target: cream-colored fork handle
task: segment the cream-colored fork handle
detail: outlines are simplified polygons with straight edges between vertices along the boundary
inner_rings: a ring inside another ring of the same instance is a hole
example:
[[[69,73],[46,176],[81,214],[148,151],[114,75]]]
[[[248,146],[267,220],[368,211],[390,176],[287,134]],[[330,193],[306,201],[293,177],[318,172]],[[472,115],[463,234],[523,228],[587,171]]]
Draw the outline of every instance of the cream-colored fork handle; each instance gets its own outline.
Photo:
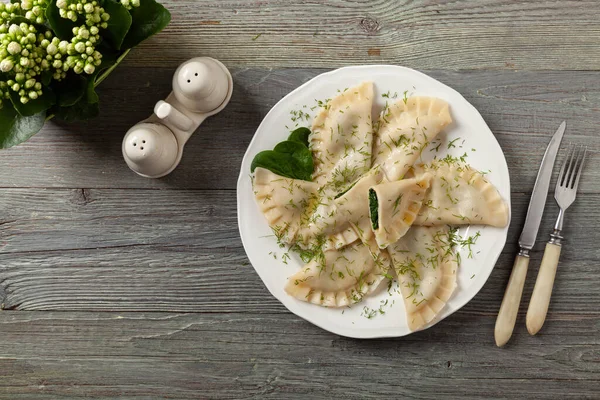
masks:
[[[561,251],[561,246],[557,244],[547,243],[536,281],[532,296],[529,305],[526,318],[526,324],[528,332],[534,336],[542,327],[545,321],[549,305],[558,264]]]
[[[516,258],[499,312],[495,327],[495,340],[498,347],[501,347],[506,344],[512,335],[518,312],[529,263],[529,257],[518,255]]]

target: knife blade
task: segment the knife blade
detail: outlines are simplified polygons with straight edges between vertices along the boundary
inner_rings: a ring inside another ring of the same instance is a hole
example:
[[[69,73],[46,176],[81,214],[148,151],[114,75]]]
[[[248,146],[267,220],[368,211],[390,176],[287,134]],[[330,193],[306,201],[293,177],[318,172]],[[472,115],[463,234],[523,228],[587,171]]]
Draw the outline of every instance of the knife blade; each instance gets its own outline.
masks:
[[[542,217],[548,193],[549,186],[557,153],[561,143],[566,126],[566,122],[564,120],[552,138],[546,150],[540,166],[529,205],[524,227],[519,240],[520,250],[516,258],[503,299],[496,322],[494,334],[497,346],[501,347],[505,345],[512,335],[517,316],[527,272],[529,261],[529,252],[534,246]]]
[[[528,251],[532,249],[535,243],[544,210],[557,153],[561,143],[566,127],[566,121],[563,121],[549,143],[546,150],[540,166],[530,201],[525,222],[519,241],[519,246]]]

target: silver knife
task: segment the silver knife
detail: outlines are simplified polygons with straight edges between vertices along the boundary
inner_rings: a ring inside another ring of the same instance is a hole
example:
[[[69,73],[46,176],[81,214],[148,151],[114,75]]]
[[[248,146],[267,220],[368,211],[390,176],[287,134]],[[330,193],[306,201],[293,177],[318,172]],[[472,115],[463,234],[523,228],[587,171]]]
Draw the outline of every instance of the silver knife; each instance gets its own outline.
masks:
[[[524,227],[519,240],[520,250],[516,258],[495,325],[495,343],[500,347],[507,343],[512,334],[517,316],[526,276],[529,262],[529,252],[534,246],[541,221],[546,201],[557,153],[561,143],[566,126],[566,121],[563,121],[549,143],[540,166],[529,205]]]

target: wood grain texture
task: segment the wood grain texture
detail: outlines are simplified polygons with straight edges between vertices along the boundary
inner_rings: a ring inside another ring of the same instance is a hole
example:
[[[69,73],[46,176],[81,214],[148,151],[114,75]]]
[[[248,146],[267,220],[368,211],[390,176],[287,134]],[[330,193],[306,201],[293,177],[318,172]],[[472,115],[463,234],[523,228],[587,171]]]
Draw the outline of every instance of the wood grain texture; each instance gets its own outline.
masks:
[[[6,220],[0,227],[0,284],[5,290],[4,309],[35,310],[104,310],[199,312],[242,312],[250,307],[261,307],[271,310],[278,302],[270,296],[249,264],[240,242],[236,221],[236,205],[233,191],[85,190],[85,201],[80,190],[3,189],[0,201]],[[600,218],[600,211],[596,206],[600,198],[599,194],[582,194],[569,210],[565,231],[566,240],[551,309],[563,312],[600,309],[600,291],[596,289],[600,271],[592,261],[600,259],[600,234],[587,226],[587,221]],[[483,310],[491,314],[499,307],[517,247],[517,240],[529,199],[529,195],[515,194],[513,200],[513,219],[505,250],[485,289],[474,301]],[[537,245],[532,255],[530,276],[535,276],[557,212],[557,206],[549,199]],[[535,279],[528,279],[524,299],[528,299]],[[520,305],[526,310],[527,300]]]
[[[593,1],[518,1],[260,0],[161,0],[173,13],[173,22],[164,32],[137,48],[100,88],[102,115],[93,122],[69,125],[52,123],[30,141],[0,155],[0,399],[362,399],[366,398],[455,399],[597,399],[600,392],[600,234],[595,226],[600,216],[600,132],[600,51],[600,3]],[[245,256],[237,230],[235,188],[241,159],[260,121],[277,101],[312,77],[342,65],[394,63],[419,69],[460,91],[481,113],[505,151],[511,176],[513,217],[506,246],[486,286],[468,305],[431,329],[398,339],[354,340],[330,334],[294,316],[269,294]],[[566,141],[587,144],[592,153],[581,183],[581,194],[567,213],[566,238],[546,323],[538,336],[530,337],[525,328],[525,314],[547,237],[558,209],[549,198],[512,339],[502,350],[494,346],[494,324],[516,252],[516,244],[543,149],[561,120],[568,120]],[[231,68],[235,83],[233,100],[224,112],[206,121],[188,144],[181,166],[164,180],[141,179],[126,168],[121,155],[121,141],[126,129],[149,114],[155,102],[168,94],[173,70],[179,63],[198,54],[218,58]]]
[[[98,119],[82,124],[48,124],[43,131],[28,142],[0,154],[0,187],[199,189],[235,189],[242,157],[257,127],[273,105],[292,90],[325,70],[317,69],[233,69],[235,87],[231,103],[223,112],[205,122],[187,144],[182,163],[172,174],[161,180],[151,180],[138,177],[126,167],[121,154],[121,144],[124,134],[132,125],[148,116],[156,102],[170,92],[171,69],[155,68],[122,68],[115,71],[100,87],[102,114]],[[426,71],[432,76],[456,89],[480,111],[504,150],[510,168],[512,191],[527,192],[531,190],[544,149],[561,121],[567,118],[568,126],[565,141],[587,144],[592,153],[600,152],[600,72],[509,72],[505,71],[469,72]],[[583,178],[580,191],[598,193],[600,189],[600,158],[591,156]]]
[[[521,397],[531,399],[594,399],[600,389],[598,355],[599,337],[597,333],[599,314],[556,314],[552,320],[553,329],[541,336],[530,337],[521,325],[518,330],[522,335],[505,349],[495,349],[490,334],[496,316],[467,305],[463,310],[432,329],[403,338],[365,341],[343,338],[323,331],[289,314],[263,312],[259,310],[224,314],[4,312],[0,314],[0,329],[2,333],[0,367],[4,377],[0,382],[0,392],[18,399],[75,398],[91,397],[105,399],[117,398],[236,399],[327,399],[402,398],[501,399]]]
[[[437,1],[341,0],[265,0],[261,1],[247,0],[166,0],[162,2],[174,13],[172,23],[164,32],[141,46],[127,63],[134,66],[176,67],[182,60],[198,55],[211,55],[233,66],[292,67],[337,67],[345,65],[389,63],[424,69],[584,70],[595,70],[600,62],[600,53],[596,51],[600,37],[600,4],[595,1],[559,1],[527,2],[504,0]]]

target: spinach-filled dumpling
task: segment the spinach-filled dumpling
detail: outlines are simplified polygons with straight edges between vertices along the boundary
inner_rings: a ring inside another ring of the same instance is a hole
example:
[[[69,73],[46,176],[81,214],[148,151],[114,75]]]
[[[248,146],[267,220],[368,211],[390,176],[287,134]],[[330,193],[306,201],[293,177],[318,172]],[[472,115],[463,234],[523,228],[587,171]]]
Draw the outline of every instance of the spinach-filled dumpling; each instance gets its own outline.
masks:
[[[384,183],[371,187],[369,195],[370,207],[370,215],[371,229],[374,231],[376,240],[379,248],[383,249],[396,242],[405,235],[417,217],[430,184],[431,175],[426,173],[416,178]]]
[[[301,229],[300,237],[305,240],[321,236],[329,238],[328,242],[338,248],[348,245],[358,239],[361,230],[369,230],[369,201],[368,196],[369,188],[381,182],[384,176],[377,168],[370,171],[352,185],[344,192],[337,194],[334,199],[327,202],[322,199],[317,205],[314,212],[312,212],[307,225]]]
[[[441,160],[425,165],[416,166],[410,173],[419,176],[425,174],[433,176],[429,190],[424,200],[423,205],[414,223],[416,225],[429,226],[449,224],[454,225],[479,224],[500,227],[505,227],[508,223],[508,207],[496,188],[488,181],[482,173],[466,164],[455,161],[449,162]]]
[[[373,132],[371,114],[373,103],[373,82],[365,82],[357,86],[345,90],[328,102],[314,120],[310,137],[310,148],[313,153],[314,168],[313,179],[320,187],[326,187],[325,195],[334,195],[345,189],[371,168],[371,164]]]
[[[295,274],[288,278],[285,289],[288,294],[302,301],[329,307],[343,307],[359,302],[367,295],[376,289],[384,278],[389,269],[390,264],[388,259],[383,255],[372,255],[367,246],[358,241],[341,249],[329,249],[324,251]]]
[[[401,100],[391,105],[382,112],[378,124],[379,128],[376,134],[374,143],[373,158],[374,165],[380,165],[389,181],[396,181],[403,178],[405,174],[417,160],[426,146],[435,139],[442,129],[452,122],[448,103],[441,99],[429,97],[411,97],[406,100]]]
[[[283,177],[263,168],[255,168],[253,185],[256,202],[262,212],[266,218],[268,223],[281,242],[292,244],[302,224],[306,222],[309,216],[308,212],[312,209],[312,205],[317,199],[317,187],[315,183]]]
[[[387,248],[394,267],[405,306],[408,326],[412,331],[417,330],[433,320],[443,308],[452,295],[456,287],[457,273],[458,264],[449,239],[447,227],[417,227],[413,226],[402,239]]]

